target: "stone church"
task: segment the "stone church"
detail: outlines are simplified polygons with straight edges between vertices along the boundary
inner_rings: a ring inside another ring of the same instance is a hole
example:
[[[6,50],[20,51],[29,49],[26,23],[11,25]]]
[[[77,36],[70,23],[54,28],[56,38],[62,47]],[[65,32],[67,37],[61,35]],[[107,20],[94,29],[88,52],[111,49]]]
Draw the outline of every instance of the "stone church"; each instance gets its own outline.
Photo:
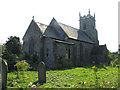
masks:
[[[104,64],[109,62],[108,55],[108,51],[106,45],[99,45],[98,34],[97,29],[96,31],[96,26],[95,13],[93,17],[90,12],[86,15],[82,16],[79,14],[79,29],[75,28],[65,24],[58,22],[57,22],[55,18],[52,19],[49,25],[46,25],[35,21],[34,18],[32,20],[23,38],[23,52],[24,54],[28,54],[31,58],[33,55],[37,55],[38,57],[38,62],[43,61],[44,61],[47,67],[50,68],[58,68],[62,67],[63,64],[67,65],[67,64],[71,63],[75,66],[80,66],[93,64],[97,64],[104,63]]]

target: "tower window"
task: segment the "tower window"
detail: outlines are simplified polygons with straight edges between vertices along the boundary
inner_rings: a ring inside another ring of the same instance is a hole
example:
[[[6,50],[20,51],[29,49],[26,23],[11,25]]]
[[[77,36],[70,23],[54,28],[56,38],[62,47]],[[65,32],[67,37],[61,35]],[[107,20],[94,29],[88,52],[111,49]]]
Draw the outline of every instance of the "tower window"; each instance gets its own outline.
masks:
[[[87,29],[86,28],[86,23],[84,23],[83,26],[83,30]]]

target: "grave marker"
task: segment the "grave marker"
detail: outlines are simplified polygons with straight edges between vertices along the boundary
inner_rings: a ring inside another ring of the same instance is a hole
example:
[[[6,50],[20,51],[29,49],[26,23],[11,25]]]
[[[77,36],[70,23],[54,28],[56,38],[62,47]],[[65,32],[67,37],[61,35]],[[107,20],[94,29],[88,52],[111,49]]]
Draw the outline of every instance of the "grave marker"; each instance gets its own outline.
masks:
[[[1,76],[2,72],[1,73],[2,67],[2,59],[0,57],[0,90],[2,89],[2,80]]]
[[[38,80],[40,84],[46,83],[46,69],[45,64],[46,63],[42,62],[38,65]]]
[[[1,76],[2,74],[2,89],[8,88],[7,87],[7,76],[8,66],[6,61],[2,60],[2,71],[1,69],[2,73]]]

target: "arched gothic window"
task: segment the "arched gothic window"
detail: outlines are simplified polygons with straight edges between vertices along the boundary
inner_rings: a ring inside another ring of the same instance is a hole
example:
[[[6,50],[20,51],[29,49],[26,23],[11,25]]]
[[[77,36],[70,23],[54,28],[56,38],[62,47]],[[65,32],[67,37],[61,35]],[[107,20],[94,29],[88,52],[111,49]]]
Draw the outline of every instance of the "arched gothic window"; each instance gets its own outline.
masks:
[[[66,52],[65,57],[67,61],[68,59],[68,49],[66,47]]]
[[[88,49],[86,48],[85,50],[86,58],[88,58]]]
[[[83,59],[83,46],[80,42],[80,57],[82,61]]]
[[[65,53],[66,60],[70,59],[70,49],[66,48],[66,55]]]
[[[31,57],[34,53],[34,40],[31,36],[29,43],[29,54]]]

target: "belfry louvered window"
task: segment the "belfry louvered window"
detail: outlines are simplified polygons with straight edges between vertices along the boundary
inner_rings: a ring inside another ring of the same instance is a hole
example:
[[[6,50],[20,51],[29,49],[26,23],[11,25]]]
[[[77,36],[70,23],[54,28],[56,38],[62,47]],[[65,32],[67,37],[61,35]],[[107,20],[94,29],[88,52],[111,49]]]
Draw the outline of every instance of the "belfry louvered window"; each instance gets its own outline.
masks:
[[[86,30],[86,23],[84,23],[83,26],[83,30]]]

